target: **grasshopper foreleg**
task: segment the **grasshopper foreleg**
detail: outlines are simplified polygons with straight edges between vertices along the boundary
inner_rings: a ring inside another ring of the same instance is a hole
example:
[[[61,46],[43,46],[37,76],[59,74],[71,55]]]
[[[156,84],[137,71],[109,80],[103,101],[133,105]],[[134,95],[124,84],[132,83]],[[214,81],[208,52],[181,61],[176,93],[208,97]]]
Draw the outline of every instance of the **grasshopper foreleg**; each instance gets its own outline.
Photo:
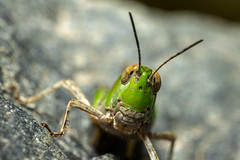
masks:
[[[153,133],[149,132],[151,133],[144,134],[146,133],[139,133],[139,135],[143,142],[147,150],[151,160],[159,160],[159,158],[150,140],[151,139],[160,139],[167,140],[171,142],[170,149],[168,156],[168,160],[172,160],[173,151],[174,145],[176,139],[176,135],[175,134],[171,132],[167,132]]]
[[[75,82],[70,79],[66,79],[57,82],[52,86],[43,90],[40,92],[30,97],[26,97],[28,98],[21,96],[17,93],[17,97],[15,97],[17,100],[24,104],[26,104],[34,102],[59,88],[64,88],[70,92],[72,94],[80,101],[82,101],[88,105],[90,105],[90,104],[86,97],[81,90],[77,85]]]
[[[167,140],[171,142],[170,149],[168,155],[168,160],[172,160],[174,146],[176,138],[176,135],[175,134],[171,132],[167,132],[153,133],[151,133],[151,132],[146,135],[151,139],[160,139]]]
[[[109,111],[105,114],[90,105],[90,104],[86,97],[81,90],[76,84],[75,82],[69,79],[65,79],[56,83],[52,86],[40,92],[33,96],[26,98],[21,96],[17,96],[16,99],[25,104],[31,103],[41,98],[59,88],[62,87],[64,88],[74,95],[77,99],[73,99],[69,101],[67,106],[65,112],[62,124],[60,129],[59,132],[52,132],[48,125],[44,123],[41,123],[41,125],[48,129],[48,130],[51,134],[52,137],[61,137],[66,131],[67,124],[69,115],[69,113],[72,107],[82,110],[86,112],[92,116],[98,119],[108,123],[112,122],[113,118]]]
[[[150,159],[151,160],[159,160],[159,158],[156,152],[156,151],[153,146],[148,136],[149,135],[147,135],[144,133],[139,133],[138,132],[139,136],[143,142],[145,146],[146,150],[147,149]]]
[[[69,101],[65,111],[61,127],[59,131],[60,132],[52,132],[48,126],[47,124],[43,123],[41,125],[48,129],[51,134],[52,137],[61,137],[65,132],[66,134],[67,124],[68,120],[70,111],[72,107],[82,110],[86,112],[92,116],[103,121],[108,123],[112,122],[112,116],[108,114],[108,112],[105,114],[104,114],[100,111],[88,105],[83,102],[76,99],[73,99]]]

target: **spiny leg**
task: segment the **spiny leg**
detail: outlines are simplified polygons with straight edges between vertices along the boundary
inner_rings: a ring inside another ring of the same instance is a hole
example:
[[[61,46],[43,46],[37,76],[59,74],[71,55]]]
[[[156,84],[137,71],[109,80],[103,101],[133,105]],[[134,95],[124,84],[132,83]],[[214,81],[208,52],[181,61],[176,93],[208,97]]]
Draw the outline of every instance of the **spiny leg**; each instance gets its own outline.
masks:
[[[17,93],[15,98],[22,103],[25,104],[31,103],[36,101],[59,88],[63,87],[76,97],[79,101],[82,101],[88,105],[90,105],[90,104],[86,97],[81,90],[73,80],[69,79],[65,79],[57,82],[52,86],[47,88],[36,94],[30,97],[26,97],[28,98],[19,95]]]
[[[144,134],[146,133],[140,133],[139,131],[138,135],[139,133],[139,136],[143,142],[148,152],[150,159],[151,160],[159,160],[159,158],[156,152],[156,151],[153,146],[148,136],[149,135]]]
[[[52,132],[50,128],[49,128],[47,124],[43,123],[41,125],[48,129],[48,130],[54,138],[55,137],[59,137],[63,135],[66,131],[66,128],[69,115],[69,111],[70,111],[72,107],[82,110],[88,113],[93,116],[93,117],[108,123],[112,122],[113,117],[112,116],[110,112],[108,112],[104,114],[95,108],[91,106],[89,102],[81,90],[76,84],[75,82],[69,79],[65,79],[56,83],[52,86],[41,91],[33,96],[26,98],[22,96],[17,95],[16,99],[25,104],[34,102],[35,101],[50,93],[59,88],[62,87],[64,88],[74,95],[77,99],[73,99],[69,101],[67,106],[65,112],[62,124],[60,129],[59,132]]]
[[[66,134],[66,129],[70,111],[72,107],[82,110],[86,112],[97,119],[101,120],[107,123],[111,123],[113,119],[112,115],[108,112],[105,114],[104,114],[100,111],[93,107],[89,106],[81,101],[74,99],[73,99],[69,101],[65,111],[63,119],[59,132],[52,132],[50,128],[49,128],[47,124],[43,123],[41,125],[47,128],[51,134],[52,137],[61,137],[65,132]]]
[[[168,155],[168,160],[172,160],[174,146],[176,138],[176,135],[175,134],[171,132],[167,132],[153,133],[152,134],[151,132],[147,134],[150,139],[160,139],[167,140],[171,142],[170,149]]]

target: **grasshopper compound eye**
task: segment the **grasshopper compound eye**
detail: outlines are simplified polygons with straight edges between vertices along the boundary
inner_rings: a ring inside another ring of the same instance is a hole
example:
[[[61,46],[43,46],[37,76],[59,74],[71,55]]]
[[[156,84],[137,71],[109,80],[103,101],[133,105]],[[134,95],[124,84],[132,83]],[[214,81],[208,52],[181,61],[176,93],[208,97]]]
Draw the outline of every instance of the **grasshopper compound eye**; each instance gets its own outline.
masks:
[[[122,73],[121,78],[121,82],[122,84],[126,84],[132,76],[134,72],[136,72],[138,69],[138,65],[136,64],[135,64],[128,66]]]
[[[152,80],[152,90],[153,94],[157,94],[157,93],[159,90],[161,86],[161,80],[160,76],[157,72],[153,75]],[[152,72],[154,73],[154,69]]]

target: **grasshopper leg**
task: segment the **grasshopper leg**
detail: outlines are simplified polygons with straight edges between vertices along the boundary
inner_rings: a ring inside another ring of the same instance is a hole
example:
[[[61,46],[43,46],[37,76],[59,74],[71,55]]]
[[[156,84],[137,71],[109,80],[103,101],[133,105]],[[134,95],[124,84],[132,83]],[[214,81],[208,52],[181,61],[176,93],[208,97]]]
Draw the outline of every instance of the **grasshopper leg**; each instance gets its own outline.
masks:
[[[139,134],[139,136],[143,142],[148,152],[150,159],[151,160],[159,160],[159,158],[156,152],[156,151],[153,146],[147,134],[143,133],[139,133],[141,132],[137,133]]]
[[[153,133],[152,134],[151,132],[147,134],[150,139],[160,139],[167,140],[171,142],[170,149],[168,155],[168,160],[172,160],[174,146],[176,138],[176,135],[175,134],[171,132],[167,132]]]
[[[109,111],[105,114],[95,108],[91,106],[89,102],[81,90],[76,84],[75,82],[69,79],[65,79],[56,83],[52,86],[48,88],[47,88],[33,96],[27,98],[22,96],[17,95],[16,99],[22,103],[26,104],[31,103],[41,98],[59,88],[62,87],[64,88],[74,95],[77,99],[73,99],[69,101],[67,106],[65,112],[62,124],[60,129],[59,132],[52,132],[48,125],[44,123],[40,124],[49,130],[50,134],[51,132],[52,137],[61,137],[66,131],[67,122],[68,122],[69,113],[72,107],[82,110],[86,112],[95,118],[103,121],[108,123],[112,123],[113,117]]]
[[[73,99],[69,101],[65,111],[61,127],[59,131],[60,132],[52,132],[48,126],[47,124],[42,123],[41,125],[47,128],[50,132],[52,137],[61,137],[65,132],[66,134],[67,124],[68,120],[70,111],[72,107],[82,110],[86,112],[95,118],[96,118],[105,122],[108,123],[112,122],[113,118],[111,114],[107,112],[108,113],[104,114],[100,111],[93,107],[88,105],[83,102],[76,99]]]
[[[40,99],[46,95],[54,91],[59,88],[64,88],[70,92],[72,94],[80,101],[82,101],[88,105],[90,105],[90,104],[86,97],[81,90],[73,80],[69,79],[66,79],[59,81],[54,84],[53,86],[49,87],[34,95],[30,97],[26,97],[28,98],[18,95],[20,94],[15,94],[18,96],[14,97],[20,102],[24,104],[28,104],[36,101]]]

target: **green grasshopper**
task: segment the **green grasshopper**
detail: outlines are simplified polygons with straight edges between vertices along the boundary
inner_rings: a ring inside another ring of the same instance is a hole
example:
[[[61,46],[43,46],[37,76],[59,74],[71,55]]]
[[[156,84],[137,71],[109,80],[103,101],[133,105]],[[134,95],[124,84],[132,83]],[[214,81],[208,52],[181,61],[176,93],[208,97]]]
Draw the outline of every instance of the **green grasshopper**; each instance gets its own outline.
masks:
[[[171,141],[170,149],[168,155],[168,160],[172,159],[174,145],[176,137],[174,133],[168,132],[152,133],[150,130],[154,120],[156,112],[155,107],[155,102],[157,94],[161,86],[161,78],[157,71],[169,61],[194,46],[203,41],[204,40],[199,40],[171,57],[158,67],[155,71],[147,67],[141,65],[141,54],[137,34],[131,13],[129,11],[129,14],[133,30],[136,41],[138,52],[139,64],[134,64],[127,67],[122,73],[109,91],[101,88],[96,92],[93,104],[90,104],[84,94],[74,81],[67,79],[58,82],[33,96],[27,98],[20,96],[16,97],[20,102],[25,104],[34,102],[51,92],[61,87],[63,87],[75,96],[76,98],[69,101],[66,108],[61,127],[59,132],[52,132],[46,123],[41,123],[41,125],[47,128],[52,137],[61,137],[67,130],[67,124],[70,111],[72,107],[82,110],[88,113],[92,121],[101,128],[107,132],[117,136],[128,138],[140,138],[143,142],[147,150],[151,160],[159,160],[158,156],[150,140],[151,139],[161,139]]]

